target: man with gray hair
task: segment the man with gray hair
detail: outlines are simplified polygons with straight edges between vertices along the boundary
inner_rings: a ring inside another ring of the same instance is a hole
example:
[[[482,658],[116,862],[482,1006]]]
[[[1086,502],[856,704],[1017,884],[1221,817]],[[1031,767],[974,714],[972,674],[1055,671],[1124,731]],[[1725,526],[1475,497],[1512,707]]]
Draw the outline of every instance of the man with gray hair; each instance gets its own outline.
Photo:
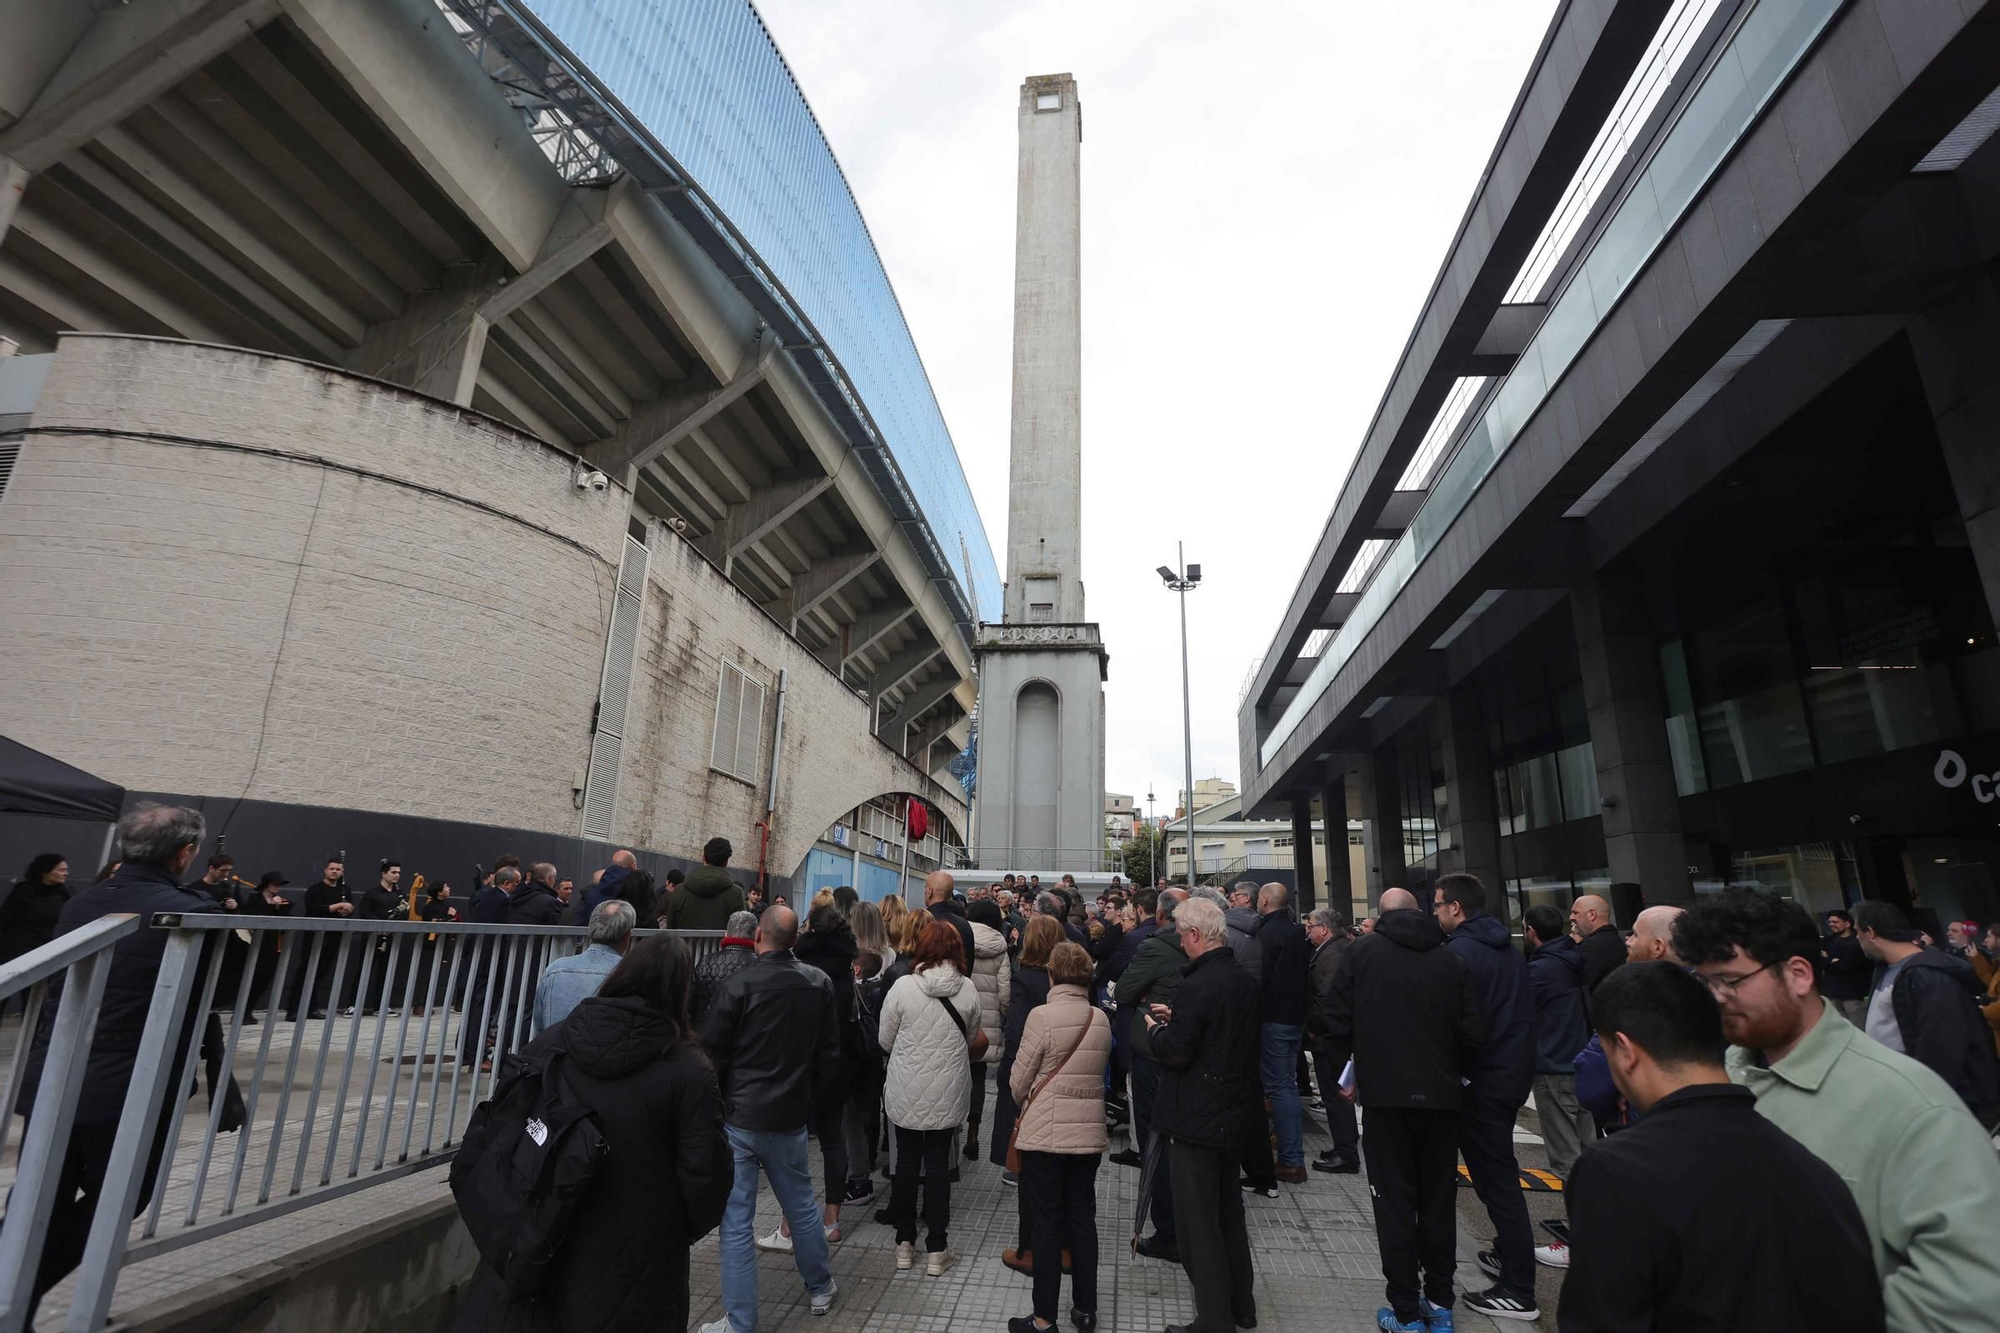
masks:
[[[755,959],[755,942],[759,917],[753,910],[740,910],[730,915],[717,950],[703,957],[695,968],[691,1006],[693,1020],[698,1027],[706,1013],[710,1001],[717,987]]]
[[[1256,1325],[1254,1276],[1241,1191],[1236,1186],[1242,1151],[1252,1133],[1262,1133],[1262,1095],[1257,1072],[1261,1015],[1261,992],[1230,952],[1222,913],[1207,902],[1187,902],[1175,914],[1181,944],[1190,959],[1172,1006],[1152,1002],[1141,1017],[1155,1056],[1164,1067],[1157,1104],[1157,1125],[1171,1142],[1175,1220],[1183,1261],[1195,1291],[1196,1319],[1188,1328],[1213,1333]]]
[[[1342,1069],[1334,1066],[1326,1044],[1330,1035],[1324,1001],[1341,958],[1349,945],[1342,914],[1332,907],[1320,907],[1309,913],[1306,923],[1307,938],[1314,950],[1310,960],[1307,1030],[1333,1145],[1312,1162],[1313,1169],[1331,1173],[1352,1174],[1360,1171],[1358,1126],[1353,1105],[1342,1096],[1337,1085]]]
[[[564,1020],[582,1000],[596,994],[606,978],[614,971],[629,948],[638,917],[629,903],[615,899],[600,902],[591,912],[586,931],[587,947],[576,955],[554,959],[543,972],[536,989],[531,1020],[531,1038]]]
[[[180,886],[205,837],[205,817],[196,809],[143,803],[124,813],[117,826],[123,863],[108,879],[81,890],[62,907],[54,928],[58,937],[113,913],[137,913],[145,927],[121,939],[113,948],[97,1023],[45,1231],[46,1240],[26,1315],[30,1327],[40,1298],[80,1264],[95,1211],[110,1182],[105,1177],[170,933],[150,928],[157,914],[213,912],[215,903],[205,895]],[[196,1023],[205,1023],[203,1055],[219,1053],[221,1034],[212,1017],[190,1002],[168,1045],[173,1063],[159,1115],[188,1084],[187,1053]],[[18,1109],[32,1121],[63,979],[52,979],[31,1050]],[[154,1135],[132,1215],[148,1204],[166,1145]],[[221,1127],[228,1132],[241,1126],[240,1106],[234,1117],[226,1109]]]

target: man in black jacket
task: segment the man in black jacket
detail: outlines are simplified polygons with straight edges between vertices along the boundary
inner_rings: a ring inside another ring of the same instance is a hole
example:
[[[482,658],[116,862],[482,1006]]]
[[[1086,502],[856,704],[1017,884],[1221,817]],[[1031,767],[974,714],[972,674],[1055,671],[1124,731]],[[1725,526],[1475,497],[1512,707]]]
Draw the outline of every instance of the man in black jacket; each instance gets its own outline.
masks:
[[[1164,1072],[1153,1050],[1147,1028],[1137,1019],[1155,1003],[1171,1007],[1189,961],[1180,940],[1176,912],[1189,896],[1185,890],[1167,889],[1156,895],[1155,929],[1116,984],[1118,1017],[1125,1022],[1119,1036],[1131,1046],[1131,1142],[1157,1157],[1149,1206],[1155,1233],[1137,1241],[1135,1251],[1143,1256],[1177,1264],[1180,1259],[1174,1209],[1170,1153],[1163,1142],[1156,1149],[1158,1092]]]
[[[1956,1091],[1982,1126],[1992,1127],[2000,1117],[2000,1072],[1991,1035],[1977,1001],[1981,989],[1972,968],[1961,958],[1916,944],[1914,930],[1899,909],[1887,902],[1867,901],[1856,907],[1855,924],[1862,951],[1877,964],[1864,1028],[1872,1038],[1928,1066]]]
[[[1627,960],[1627,947],[1621,932],[1613,921],[1611,908],[1604,898],[1596,895],[1584,895],[1574,899],[1570,914],[1570,924],[1584,958],[1586,989],[1591,988]]]
[[[1586,1145],[1597,1137],[1594,1121],[1577,1103],[1575,1059],[1589,1041],[1589,1002],[1584,980],[1584,959],[1578,946],[1566,933],[1562,916],[1554,907],[1539,903],[1524,912],[1524,930],[1530,953],[1528,970],[1535,1011],[1536,1050],[1533,1089],[1551,1172],[1566,1178]],[[1547,1256],[1559,1267],[1560,1253]]]
[[[502,998],[506,992],[506,969],[508,953],[505,942],[490,933],[466,937],[468,967],[472,975],[464,1009],[462,1060],[469,1065],[481,1060],[492,1029],[501,1021]],[[475,896],[468,919],[470,924],[497,925],[507,922],[510,899],[522,881],[519,870],[509,865],[493,871],[490,884]]]
[[[1353,1103],[1338,1094],[1337,1083],[1346,1060],[1334,1062],[1327,1048],[1329,1030],[1324,1001],[1342,957],[1349,946],[1342,915],[1331,907],[1321,907],[1309,914],[1306,926],[1308,940],[1314,948],[1309,969],[1307,1037],[1312,1044],[1332,1145],[1312,1163],[1314,1169],[1331,1173],[1354,1174],[1360,1171],[1359,1133]]]
[[[1240,1153],[1253,1124],[1261,1124],[1261,1092],[1256,1071],[1261,1002],[1258,984],[1245,973],[1228,946],[1223,914],[1211,903],[1191,899],[1175,911],[1181,943],[1190,960],[1172,1006],[1151,1006],[1142,1017],[1152,1049],[1164,1068],[1156,1114],[1159,1127],[1171,1140],[1175,1216],[1183,1264],[1195,1289],[1196,1319],[1182,1330],[1170,1325],[1167,1333],[1227,1333],[1256,1324],[1254,1276],[1241,1193],[1237,1186]]]
[[[1855,931],[1853,914],[1843,909],[1835,909],[1827,913],[1822,941],[1824,964],[1821,974],[1821,991],[1854,1026],[1865,1029],[1873,964],[1863,951]]]
[[[1863,1219],[1846,1184],[1835,1171],[1755,1109],[1755,1096],[1727,1078],[1720,1013],[1707,987],[1671,962],[1632,963],[1609,976],[1593,994],[1595,1023],[1616,1087],[1640,1118],[1582,1155],[1568,1186],[1574,1250],[1560,1301],[1559,1328],[1577,1333],[1611,1329],[1811,1329],[1819,1333],[1859,1333],[1884,1327],[1883,1297]]]
[[[969,977],[974,954],[974,942],[971,924],[965,913],[963,905],[954,897],[955,879],[948,871],[935,870],[925,880],[925,905],[935,919],[950,925],[959,936],[964,953],[960,972]]]
[[[1340,959],[1325,998],[1327,1060],[1339,1066],[1354,1060],[1353,1090],[1341,1092],[1363,1106],[1366,1135],[1362,1137],[1389,1306],[1378,1311],[1378,1326],[1404,1333],[1423,1333],[1427,1314],[1452,1308],[1455,1261],[1455,1171],[1463,1069],[1486,1035],[1486,1020],[1474,978],[1449,949],[1439,924],[1419,912],[1414,895],[1394,887],[1383,892],[1376,928],[1349,946]]]
[[[1441,876],[1433,890],[1434,916],[1448,937],[1447,947],[1465,964],[1477,988],[1488,1031],[1465,1071],[1469,1080],[1459,1127],[1459,1147],[1475,1190],[1497,1231],[1493,1250],[1478,1252],[1478,1263],[1497,1282],[1493,1288],[1466,1296],[1467,1306],[1495,1318],[1536,1320],[1534,1235],[1521,1188],[1513,1137],[1516,1118],[1529,1093],[1535,1062],[1534,1002],[1525,959],[1504,924],[1485,910],[1486,890],[1476,876],[1458,873]]]
[[[214,1029],[214,1021],[189,1001],[178,1034],[171,1037],[172,1066],[142,1181],[131,1198],[105,1197],[107,1170],[164,959],[170,932],[150,928],[157,913],[212,913],[217,905],[208,895],[180,884],[205,834],[204,816],[195,809],[143,803],[126,812],[117,823],[123,864],[110,878],[80,891],[65,904],[57,920],[58,936],[114,913],[139,913],[143,928],[122,938],[114,948],[50,1213],[26,1320],[31,1327],[39,1300],[81,1261],[98,1202],[135,1214],[149,1199],[164,1153],[169,1108],[176,1089],[187,1085],[186,1053],[197,1022]],[[59,981],[51,985],[34,1038],[17,1108],[31,1123],[59,1006]],[[219,1031],[204,1032],[204,1047],[219,1045]]]
[[[746,909],[731,916],[716,950],[702,958],[695,968],[692,987],[691,1016],[698,1029],[705,1017],[715,992],[729,977],[751,963],[755,957],[755,936],[758,917],[753,911]]]
[[[1289,909],[1290,888],[1279,881],[1263,884],[1258,892],[1258,920],[1253,934],[1260,958],[1259,975],[1262,998],[1262,1020],[1260,1034],[1260,1076],[1276,1137],[1276,1178],[1283,1182],[1299,1184],[1307,1180],[1303,1143],[1303,1109],[1296,1078],[1308,1007],[1308,978],[1312,949],[1305,933]]]
[[[286,1020],[296,1022],[299,1018],[300,1004],[308,970],[314,971],[313,992],[306,1002],[308,1020],[322,1019],[332,993],[337,964],[340,935],[328,934],[301,934],[298,939],[299,954],[288,969],[285,992]],[[332,857],[324,864],[322,880],[308,888],[304,895],[304,917],[322,919],[347,919],[353,912],[344,877],[344,862]],[[317,967],[313,967],[313,952],[318,949]]]
[[[758,921],[755,962],[734,973],[719,985],[701,1025],[701,1040],[716,1067],[724,1103],[725,1130],[734,1154],[735,1179],[720,1235],[724,1318],[707,1328],[723,1333],[756,1329],[757,1275],[755,1216],[759,1172],[766,1174],[792,1232],[794,1261],[808,1289],[813,1314],[825,1314],[837,1293],[808,1159],[808,1123],[839,1071],[839,1031],[832,985],[822,973],[797,961],[792,951],[798,935],[798,917],[787,907],[773,905]]]

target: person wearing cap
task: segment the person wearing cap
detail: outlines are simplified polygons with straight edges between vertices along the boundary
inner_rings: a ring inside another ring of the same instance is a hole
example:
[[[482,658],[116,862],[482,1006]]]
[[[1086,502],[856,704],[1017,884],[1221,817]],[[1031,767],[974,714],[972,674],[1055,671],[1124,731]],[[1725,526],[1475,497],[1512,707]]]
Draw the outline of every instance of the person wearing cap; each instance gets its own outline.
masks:
[[[267,995],[285,943],[285,932],[273,922],[268,929],[251,931],[250,948],[254,960],[251,991],[248,1008],[252,1012],[266,1008]],[[266,918],[293,916],[293,901],[278,891],[290,883],[279,871],[271,870],[262,875],[255,889],[238,900],[237,913],[243,917]]]

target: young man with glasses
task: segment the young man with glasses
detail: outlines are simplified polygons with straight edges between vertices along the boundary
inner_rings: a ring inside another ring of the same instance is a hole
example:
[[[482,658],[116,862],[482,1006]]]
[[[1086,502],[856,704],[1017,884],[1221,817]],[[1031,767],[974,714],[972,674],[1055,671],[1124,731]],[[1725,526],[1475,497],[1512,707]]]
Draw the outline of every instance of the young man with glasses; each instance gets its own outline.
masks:
[[[2000,1208],[2000,1165],[1988,1135],[1945,1082],[1925,1066],[1876,1042],[1848,1022],[1819,989],[1823,945],[1811,919],[1796,903],[1763,894],[1732,891],[1705,898],[1675,921],[1672,945],[1716,997],[1728,1050],[1728,1076],[1756,1094],[1756,1110],[1839,1172],[1856,1199],[1882,1283],[1887,1328],[1893,1332],[1989,1327],[2000,1291],[2000,1248],[1991,1243],[1990,1220]]]

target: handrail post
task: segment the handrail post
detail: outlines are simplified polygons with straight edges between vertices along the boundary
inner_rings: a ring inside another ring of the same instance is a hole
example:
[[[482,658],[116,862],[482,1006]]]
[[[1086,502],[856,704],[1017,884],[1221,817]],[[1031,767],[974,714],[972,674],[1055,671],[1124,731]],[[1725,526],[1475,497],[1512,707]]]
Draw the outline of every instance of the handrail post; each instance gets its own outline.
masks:
[[[35,1101],[23,1138],[13,1194],[0,1234],[0,1331],[17,1333],[25,1327],[73,1125],[110,966],[111,946],[107,946],[69,966],[63,998],[54,1016],[51,1039]]]
[[[185,1007],[203,940],[200,932],[175,930],[167,942],[105,1178],[79,1270],[70,1311],[64,1327],[72,1333],[99,1333],[107,1320],[145,1173],[146,1159],[155,1136],[173,1066],[174,1039]]]

